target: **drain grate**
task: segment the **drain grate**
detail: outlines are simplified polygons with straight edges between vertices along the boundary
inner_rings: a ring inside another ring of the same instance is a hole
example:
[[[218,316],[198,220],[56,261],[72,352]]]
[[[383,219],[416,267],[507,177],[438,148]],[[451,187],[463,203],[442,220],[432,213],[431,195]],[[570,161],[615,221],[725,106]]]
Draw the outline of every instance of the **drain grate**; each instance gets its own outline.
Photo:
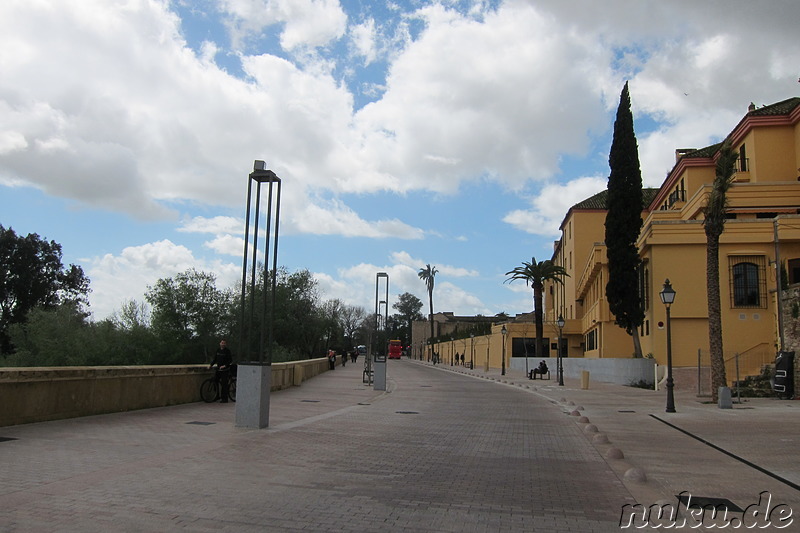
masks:
[[[17,438],[1,437],[0,438],[0,442],[10,441],[17,440]]]
[[[419,414],[419,412],[411,411],[396,411],[396,414]]]
[[[320,400],[301,400],[301,402],[308,403],[320,403]]]
[[[618,410],[619,413],[635,413],[635,411],[633,410]]]
[[[743,512],[745,511],[729,500],[725,498],[705,497],[686,494],[680,494],[676,496],[681,504],[685,506],[689,506],[694,509],[698,508],[707,509],[725,509],[730,512]]]
[[[212,422],[194,421],[190,421],[192,422],[188,422],[185,424],[195,425],[199,425],[204,426],[213,425],[216,423]]]

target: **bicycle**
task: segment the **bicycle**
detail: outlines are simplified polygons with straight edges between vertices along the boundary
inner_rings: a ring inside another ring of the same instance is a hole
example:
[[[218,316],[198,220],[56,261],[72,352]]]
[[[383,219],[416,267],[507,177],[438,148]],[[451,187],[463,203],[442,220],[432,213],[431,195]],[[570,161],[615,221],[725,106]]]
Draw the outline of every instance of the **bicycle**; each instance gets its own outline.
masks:
[[[211,403],[217,401],[220,397],[220,384],[218,375],[216,375],[203,381],[200,388],[200,392],[202,400],[207,403]],[[232,365],[229,380],[229,399],[234,402],[236,401],[236,383],[237,379],[236,374],[236,365]]]

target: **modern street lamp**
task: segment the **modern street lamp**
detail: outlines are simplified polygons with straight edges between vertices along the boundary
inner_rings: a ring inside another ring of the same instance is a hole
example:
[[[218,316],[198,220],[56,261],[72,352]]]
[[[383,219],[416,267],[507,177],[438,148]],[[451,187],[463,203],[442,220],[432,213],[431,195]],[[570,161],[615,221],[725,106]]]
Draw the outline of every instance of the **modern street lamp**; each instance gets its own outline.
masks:
[[[271,170],[267,169],[264,161],[256,160],[248,177],[241,290],[241,315],[239,349],[242,356],[238,373],[239,401],[236,410],[236,426],[260,428],[269,426],[269,397],[272,371],[275,300],[277,273],[277,261],[281,195],[281,179]],[[263,276],[264,284],[262,308],[258,327],[254,327],[256,305],[255,301],[258,248],[259,235],[265,235],[263,258]],[[262,213],[262,187],[265,183],[267,187],[266,231],[259,231],[259,223]],[[257,358],[253,358],[253,347],[256,333],[258,337]],[[251,219],[253,223],[253,241],[250,247]],[[253,206],[253,190],[255,184],[255,202]],[[248,287],[248,263],[250,278]],[[271,280],[271,290],[267,287]],[[270,271],[270,257],[272,262]],[[249,293],[249,307],[247,303]]]
[[[676,292],[671,285],[669,279],[666,279],[662,290],[659,294],[662,302],[666,308],[667,362],[667,381],[666,385],[667,393],[667,398],[666,413],[675,413],[674,392],[674,385],[672,371],[672,358],[671,335],[671,318],[670,309],[675,299]]]
[[[559,315],[556,323],[559,329],[558,343],[557,348],[557,360],[558,366],[557,370],[558,374],[558,382],[559,386],[564,386],[563,375],[562,343],[562,335],[563,329],[565,325],[565,321],[562,315]]]
[[[505,376],[506,372],[506,337],[508,332],[506,327],[504,324],[501,329],[502,339],[503,340],[502,349],[501,375]]]
[[[474,333],[470,333],[471,343],[471,352],[470,365],[470,369],[474,369]]]

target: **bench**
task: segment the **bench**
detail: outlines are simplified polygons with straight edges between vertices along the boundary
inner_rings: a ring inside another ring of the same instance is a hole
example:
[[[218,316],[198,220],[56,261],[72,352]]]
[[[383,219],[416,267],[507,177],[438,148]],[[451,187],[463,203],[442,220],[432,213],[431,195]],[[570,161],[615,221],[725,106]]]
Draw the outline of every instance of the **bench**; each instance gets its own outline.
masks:
[[[533,380],[537,379],[536,376],[541,376],[538,378],[543,380],[545,379],[550,380],[551,378],[549,368],[546,373],[540,373],[538,368],[535,368],[529,371],[529,379]]]

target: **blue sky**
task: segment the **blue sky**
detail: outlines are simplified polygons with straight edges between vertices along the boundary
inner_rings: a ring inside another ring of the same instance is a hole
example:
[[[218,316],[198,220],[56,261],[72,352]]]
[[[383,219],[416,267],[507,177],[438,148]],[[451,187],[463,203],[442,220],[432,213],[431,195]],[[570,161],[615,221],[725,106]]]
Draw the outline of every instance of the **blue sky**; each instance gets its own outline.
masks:
[[[235,286],[240,275],[246,179],[255,159],[261,159],[284,180],[279,263],[292,270],[307,268],[317,277],[323,296],[372,309],[375,272],[389,272],[391,298],[407,290],[425,301],[425,287],[416,272],[427,263],[437,266],[435,309],[463,314],[521,313],[531,310],[531,292],[522,284],[504,284],[504,273],[527,260],[549,258],[566,209],[605,187],[611,127],[623,82],[630,84],[644,182],[658,187],[674,161],[674,150],[716,143],[736,125],[750,103],[769,104],[800,94],[800,46],[794,25],[800,14],[796,0],[755,3],[738,0],[674,1],[465,0],[372,2],[364,0],[151,0],[13,1],[0,3],[0,223],[22,234],[33,232],[63,244],[65,262],[80,264],[92,281],[91,305],[96,318],[106,318],[128,300],[142,301],[148,284],[190,268],[216,273],[220,287]]]

